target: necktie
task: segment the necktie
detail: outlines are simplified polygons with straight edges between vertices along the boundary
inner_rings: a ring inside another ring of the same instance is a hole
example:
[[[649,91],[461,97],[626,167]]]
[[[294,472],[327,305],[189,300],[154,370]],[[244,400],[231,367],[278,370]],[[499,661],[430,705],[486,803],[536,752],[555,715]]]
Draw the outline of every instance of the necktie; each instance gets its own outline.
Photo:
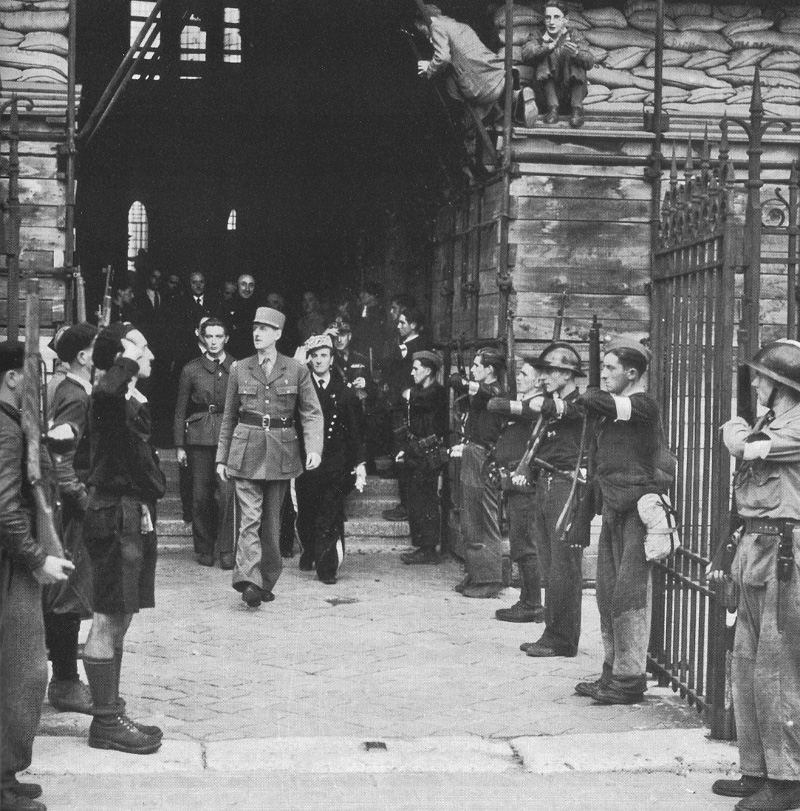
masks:
[[[195,298],[196,302],[198,305],[202,305],[201,297],[200,296],[196,296]]]

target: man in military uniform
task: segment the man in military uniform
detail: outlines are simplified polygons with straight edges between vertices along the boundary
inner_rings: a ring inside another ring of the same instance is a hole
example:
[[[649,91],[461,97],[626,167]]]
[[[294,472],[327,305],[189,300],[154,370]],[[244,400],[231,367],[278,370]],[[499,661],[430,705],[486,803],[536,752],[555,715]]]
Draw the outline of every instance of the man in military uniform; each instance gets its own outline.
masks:
[[[279,543],[282,505],[290,480],[300,475],[304,468],[295,422],[295,415],[300,419],[306,456],[304,469],[312,470],[320,466],[323,443],[323,416],[309,370],[306,365],[277,353],[276,342],[281,336],[286,316],[272,308],[258,307],[253,324],[253,338],[256,354],[233,364],[231,368],[216,460],[218,474],[224,480],[233,477],[240,516],[239,532],[233,579],[233,585],[249,608],[274,599],[273,590],[282,570]]]
[[[731,455],[741,461],[734,483],[737,509],[745,523],[730,573],[739,595],[732,670],[733,698],[742,777],[738,780],[717,780],[712,789],[717,794],[744,798],[736,806],[737,811],[783,811],[800,807],[800,740],[796,727],[800,711],[800,545],[800,342],[782,339],[761,347],[750,365],[759,405],[769,409],[753,428],[740,416],[723,425],[722,439]],[[727,575],[717,556],[710,568],[710,579],[719,581]]]
[[[325,432],[321,465],[313,470],[306,470],[296,481],[298,509],[298,531],[303,548],[299,568],[309,571],[315,564],[318,578],[324,584],[336,584],[338,569],[344,557],[344,501],[355,485],[362,490],[366,479],[364,459],[363,437],[358,416],[359,405],[353,393],[339,373],[333,370],[333,347],[330,334],[311,336],[305,343],[305,350],[312,373],[312,380],[323,412]]]
[[[233,569],[233,539],[234,527],[232,483],[219,480],[215,475],[215,460],[230,369],[232,359],[226,354],[227,328],[221,320],[212,317],[201,324],[200,337],[205,350],[204,354],[188,363],[181,372],[174,421],[174,439],[178,463],[189,467],[192,484],[192,508],[194,547],[198,563],[204,566],[214,566],[214,549],[218,550],[221,569]]]
[[[515,407],[512,413],[542,415],[541,437],[535,456],[548,465],[548,469],[534,467],[532,471],[518,471],[518,475],[535,473],[536,487],[530,524],[538,555],[539,567],[545,586],[545,628],[539,641],[522,644],[522,650],[531,657],[573,656],[577,654],[581,625],[582,574],[582,549],[566,539],[560,520],[573,492],[571,477],[585,455],[586,437],[582,446],[584,412],[576,403],[579,394],[575,379],[584,376],[580,358],[572,345],[554,341],[532,362],[537,371],[543,392]],[[512,609],[497,611],[500,620],[520,621],[532,612]],[[588,545],[589,526],[582,528]],[[489,410],[495,410],[490,401]]]

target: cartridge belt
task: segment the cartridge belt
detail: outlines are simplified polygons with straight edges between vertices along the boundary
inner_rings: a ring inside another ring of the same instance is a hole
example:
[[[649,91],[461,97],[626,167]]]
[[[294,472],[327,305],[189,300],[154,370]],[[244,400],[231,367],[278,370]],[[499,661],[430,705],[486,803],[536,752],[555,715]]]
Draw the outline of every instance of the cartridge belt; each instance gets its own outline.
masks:
[[[238,422],[245,425],[262,428],[265,430],[285,428],[290,428],[294,426],[294,417],[274,417],[270,415],[264,415],[253,412],[240,412]]]
[[[745,532],[749,534],[781,535],[786,525],[797,526],[800,521],[793,519],[769,518],[745,518]]]

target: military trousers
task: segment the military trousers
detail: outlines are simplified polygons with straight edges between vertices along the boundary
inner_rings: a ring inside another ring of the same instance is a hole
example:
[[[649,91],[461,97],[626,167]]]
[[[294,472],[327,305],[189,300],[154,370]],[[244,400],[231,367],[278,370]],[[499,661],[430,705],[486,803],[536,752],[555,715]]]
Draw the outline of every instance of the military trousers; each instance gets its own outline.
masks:
[[[223,482],[216,474],[215,467],[216,446],[188,445],[186,449],[191,474],[192,490],[192,515],[194,550],[196,554],[212,555],[215,550],[220,554],[232,552],[235,529],[234,508],[234,486],[231,481]]]
[[[438,490],[439,472],[420,468],[402,471],[400,480],[405,480],[406,484],[408,519],[412,546],[435,551],[440,541],[441,514]]]
[[[646,669],[652,606],[652,588],[651,567],[645,558],[644,541],[646,530],[635,507],[630,511],[620,512],[604,507],[598,553],[596,592],[605,654],[604,662],[611,668],[612,675],[611,686],[621,691],[639,695],[646,690]]]
[[[500,510],[501,490],[490,483],[485,474],[485,465],[489,451],[477,443],[469,442],[464,447],[461,463],[461,498],[460,527],[469,582],[474,585],[503,583],[502,567],[503,547],[500,525]]]
[[[46,689],[48,672],[45,645],[41,588],[24,564],[5,555],[0,555],[0,785],[5,786],[12,781],[15,775],[31,766],[34,739],[39,722]]]
[[[232,587],[241,592],[251,583],[266,592],[271,592],[278,580],[283,568],[279,545],[281,524],[281,509],[289,484],[289,480],[254,480],[235,477],[234,481],[239,517],[239,527]]]
[[[569,496],[572,486],[570,482],[555,479],[543,474],[537,482],[535,492],[531,498],[532,508],[530,519],[531,533],[536,543],[540,577],[545,589],[545,628],[541,639],[541,643],[567,655],[577,654],[581,628],[582,573],[582,549],[571,547],[555,528]],[[512,514],[511,523],[513,529],[514,519]],[[512,556],[514,551],[512,539]]]
[[[796,527],[794,537],[794,565],[789,582],[778,582],[776,572],[779,537],[751,534],[743,535],[732,569],[733,578],[739,587],[738,610],[732,666],[732,684],[741,773],[750,776],[765,776],[775,780],[800,781],[800,565],[800,544]],[[782,629],[778,628],[779,612]]]

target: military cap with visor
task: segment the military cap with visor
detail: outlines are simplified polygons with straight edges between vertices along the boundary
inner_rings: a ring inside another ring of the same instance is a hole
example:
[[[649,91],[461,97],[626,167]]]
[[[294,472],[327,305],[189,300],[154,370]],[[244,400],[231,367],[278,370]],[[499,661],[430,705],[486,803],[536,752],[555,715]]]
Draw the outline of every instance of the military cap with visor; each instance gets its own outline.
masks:
[[[278,310],[268,307],[258,307],[253,320],[253,324],[259,324],[273,327],[275,329],[283,329],[285,322],[285,315]]]

